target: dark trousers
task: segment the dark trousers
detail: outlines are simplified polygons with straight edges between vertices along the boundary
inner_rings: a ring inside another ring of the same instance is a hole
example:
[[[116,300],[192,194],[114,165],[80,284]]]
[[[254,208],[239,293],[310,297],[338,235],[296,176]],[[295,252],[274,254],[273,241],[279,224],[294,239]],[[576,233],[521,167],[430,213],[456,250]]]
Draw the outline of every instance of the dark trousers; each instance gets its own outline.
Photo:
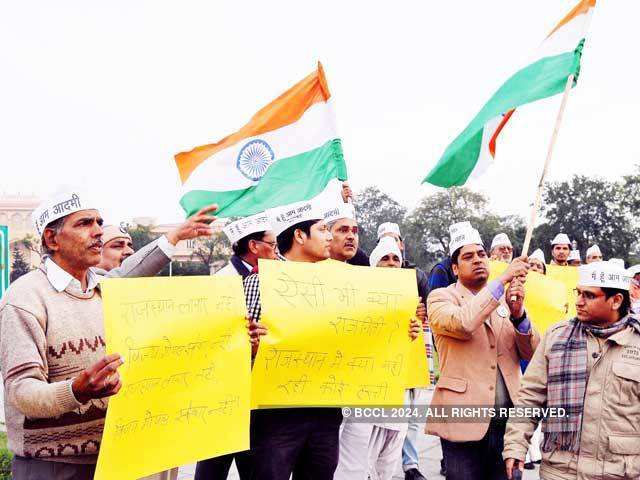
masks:
[[[12,462],[12,480],[92,480],[94,476],[96,464],[75,464],[31,459],[15,456]]]
[[[252,412],[251,431],[251,445],[253,469],[252,480],[288,480],[293,472],[293,480],[332,480],[338,463],[339,443],[339,429],[343,418],[340,409],[322,408],[300,408],[294,409],[257,410]]]
[[[506,425],[506,421],[493,419],[490,424],[488,432],[480,441],[460,442],[453,442],[442,439],[443,454],[446,461],[446,480],[506,480],[506,470],[502,455]]]
[[[251,450],[221,456],[197,462],[194,480],[226,480],[234,458],[239,474],[240,480],[250,480],[252,468],[251,459]]]

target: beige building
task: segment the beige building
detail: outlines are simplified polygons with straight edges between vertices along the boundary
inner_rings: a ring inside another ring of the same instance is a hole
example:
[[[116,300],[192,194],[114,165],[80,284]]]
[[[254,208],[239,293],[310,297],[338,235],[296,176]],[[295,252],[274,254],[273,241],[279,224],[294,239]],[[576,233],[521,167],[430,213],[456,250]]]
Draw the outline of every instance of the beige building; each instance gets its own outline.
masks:
[[[9,239],[12,241],[23,239],[27,234],[36,235],[31,218],[31,213],[39,204],[41,200],[33,196],[9,195],[0,195],[0,225],[5,225],[9,227]]]
[[[25,247],[21,240],[28,236],[36,240],[37,236],[32,223],[31,214],[35,208],[39,205],[40,199],[34,196],[28,195],[0,195],[0,225],[8,225],[11,256],[16,245],[16,243],[26,262],[35,267],[40,264],[40,257],[38,253]],[[38,248],[37,244],[34,248]]]

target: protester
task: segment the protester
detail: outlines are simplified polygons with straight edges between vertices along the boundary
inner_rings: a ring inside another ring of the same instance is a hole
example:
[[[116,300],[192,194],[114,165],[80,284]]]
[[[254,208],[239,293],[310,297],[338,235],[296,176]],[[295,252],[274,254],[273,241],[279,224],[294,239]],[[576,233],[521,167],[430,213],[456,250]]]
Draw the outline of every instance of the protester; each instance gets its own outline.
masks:
[[[454,285],[432,291],[428,298],[427,310],[439,353],[441,374],[431,404],[439,407],[469,405],[501,408],[513,405],[519,384],[520,374],[519,359],[530,359],[539,341],[539,335],[532,327],[524,308],[524,295],[523,278],[527,276],[528,265],[523,258],[516,258],[498,279],[488,282],[489,272],[488,257],[479,234],[468,222],[462,222],[451,227],[450,253],[458,282]],[[504,431],[506,424],[504,420],[487,415],[468,423],[428,421],[425,432],[442,438],[448,480],[480,480],[505,478],[501,454]],[[507,305],[505,299],[505,286],[507,299],[516,298]]]
[[[324,220],[330,231],[332,238],[330,246],[330,258],[342,262],[347,262],[355,256],[359,248],[359,229],[354,208],[352,204],[346,203],[337,203],[327,209],[324,213]]]
[[[14,454],[12,474],[14,480],[48,479],[93,479],[107,405],[106,398],[117,393],[122,384],[117,371],[123,360],[119,354],[105,355],[103,312],[99,282],[101,278],[93,268],[101,261],[103,242],[102,219],[95,205],[85,194],[66,192],[53,197],[39,206],[33,213],[33,220],[45,253],[41,267],[25,275],[11,285],[0,305],[0,368],[4,379],[5,411],[9,448]],[[109,271],[108,277],[130,277],[155,275],[168,263],[178,241],[212,233],[209,223],[216,218],[207,214],[216,210],[216,205],[203,209],[180,226],[125,260],[122,266]]]
[[[521,469],[530,436],[541,420],[543,430],[541,478],[567,480],[588,480],[622,478],[637,478],[640,473],[640,450],[638,446],[638,412],[640,408],[639,374],[640,366],[640,323],[629,314],[629,278],[624,270],[609,262],[598,262],[579,267],[576,307],[577,317],[550,327],[523,377],[518,397],[519,407],[563,409],[568,415],[550,415],[543,419],[533,416],[522,419],[510,419],[505,437],[504,456],[508,478],[512,478],[513,469]]]
[[[101,261],[95,268],[98,274],[103,275],[115,268],[120,267],[123,261],[134,253],[133,243],[130,234],[124,228],[112,225],[103,228],[103,234],[102,238],[103,244]]]
[[[490,250],[490,256],[492,260],[496,260],[505,262],[510,263],[513,259],[513,247],[509,238],[506,233],[499,233],[493,238]]]
[[[251,274],[257,272],[259,259],[277,259],[277,244],[275,235],[270,226],[266,213],[259,213],[228,224],[222,229],[232,245],[233,254],[228,264],[216,272],[217,275],[241,275],[244,279]]]
[[[567,260],[571,251],[571,243],[568,236],[563,233],[558,233],[554,238],[551,243],[552,247],[552,251],[551,253],[552,257],[551,264],[554,265],[567,266],[568,264]]]
[[[424,300],[428,294],[428,279],[426,273],[415,265],[409,262],[406,257],[404,242],[400,232],[399,225],[396,223],[390,222],[386,222],[379,225],[377,230],[378,242],[382,238],[388,236],[395,239],[401,252],[403,255],[403,263],[402,268],[408,268],[415,269],[418,283],[418,295]]]
[[[284,408],[253,410],[251,420],[251,446],[253,469],[252,480],[288,480],[296,467],[296,478],[311,478],[319,480],[332,480],[338,463],[339,441],[339,430],[342,419],[341,411],[336,408]],[[269,221],[277,236],[278,248],[285,261],[315,263],[329,258],[332,235],[323,219],[324,213],[314,201],[308,201],[267,211]],[[260,335],[264,333],[259,330],[261,307],[259,288],[259,274],[252,274],[244,280],[248,314],[251,320],[250,329],[253,340],[253,355],[258,351]],[[298,470],[297,466],[303,466],[303,471]]]
[[[425,301],[429,291],[429,281],[425,272],[408,262],[405,257],[405,246],[397,223],[390,222],[386,222],[379,225],[377,231],[379,243],[384,238],[389,237],[395,240],[403,257],[402,268],[414,268],[416,272],[418,292],[421,301]],[[425,478],[419,470],[419,454],[416,443],[417,439],[417,433],[420,426],[417,422],[410,422],[402,452],[403,466],[406,480],[420,480]],[[420,406],[423,402],[426,394],[425,389],[419,388],[409,389],[409,400],[408,407],[413,408]],[[434,369],[433,364],[433,357],[431,335],[429,334],[425,336],[427,343],[426,349],[431,373]]]
[[[580,266],[582,262],[579,250],[575,249],[570,252],[568,259],[567,257],[567,262],[569,266]]]
[[[400,459],[405,434],[407,427],[407,423],[395,424],[382,423],[378,424],[355,422],[350,418],[345,417],[340,434],[340,444],[339,463],[334,476],[334,480],[365,480],[369,478],[379,480],[390,480]],[[370,256],[371,267],[401,268],[402,262],[402,254],[393,238],[383,238],[372,252]],[[412,341],[416,339],[422,330],[422,323],[426,322],[426,310],[423,303],[419,303],[416,312],[416,318],[411,320],[409,334]],[[408,401],[407,394],[404,401]]]
[[[528,258],[530,272],[531,271],[537,272],[546,275],[546,262],[544,254],[541,249],[536,249]]]
[[[637,316],[640,316],[640,264],[628,268],[627,272],[631,279],[630,289],[631,305],[631,312]]]
[[[271,228],[265,212],[246,217],[231,223],[224,227],[223,231],[228,238],[232,246],[233,253],[228,264],[216,272],[216,275],[240,275],[243,279],[258,271],[258,259],[277,259],[277,245],[275,235]],[[249,480],[251,476],[251,450],[247,450],[204,460],[197,462],[194,480],[222,480],[227,478],[234,459],[241,480]]]
[[[594,262],[603,261],[603,256],[601,251],[598,245],[594,245],[590,247],[589,247],[586,252],[586,264],[592,263]]]

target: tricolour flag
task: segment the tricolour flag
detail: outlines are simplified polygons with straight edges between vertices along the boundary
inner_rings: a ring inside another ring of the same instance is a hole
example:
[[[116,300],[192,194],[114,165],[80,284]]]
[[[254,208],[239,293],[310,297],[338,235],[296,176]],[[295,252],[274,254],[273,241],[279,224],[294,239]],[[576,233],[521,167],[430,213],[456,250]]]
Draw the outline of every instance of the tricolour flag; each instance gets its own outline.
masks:
[[[580,69],[580,61],[586,33],[596,0],[581,0],[555,27],[544,40],[533,60],[506,81],[460,135],[450,144],[437,164],[422,181],[443,187],[451,187],[465,184],[469,178],[475,178],[486,170],[495,156],[497,137],[512,115],[516,107],[561,93],[564,89],[569,76],[574,74],[574,86]]]
[[[256,113],[250,121],[238,131],[213,144],[197,147],[191,151],[177,154],[175,158],[183,186],[181,204],[188,216],[208,204],[218,203],[217,216],[223,217],[252,215],[273,207],[309,199],[321,193],[332,179],[347,180],[347,173],[340,140],[336,131],[329,91],[322,67],[319,63],[317,70]]]

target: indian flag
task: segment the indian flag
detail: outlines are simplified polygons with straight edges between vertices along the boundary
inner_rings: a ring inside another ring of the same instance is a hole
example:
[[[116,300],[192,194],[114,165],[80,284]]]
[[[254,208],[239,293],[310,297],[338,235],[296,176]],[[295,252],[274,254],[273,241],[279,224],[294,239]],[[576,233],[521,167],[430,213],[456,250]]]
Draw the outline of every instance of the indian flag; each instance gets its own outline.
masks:
[[[475,178],[484,172],[492,162],[495,156],[497,139],[500,133],[518,106],[555,95],[564,91],[569,75],[574,75],[574,87],[579,73],[581,56],[587,30],[596,0],[582,0],[560,21],[544,40],[532,61],[506,81],[459,136],[450,144],[437,164],[422,181],[443,187],[451,187],[465,184],[469,178]]]
[[[317,70],[256,113],[250,121],[239,130],[217,142],[174,155],[182,183],[182,197],[180,202],[189,217],[205,205],[216,203],[220,208],[215,214],[220,217],[247,216],[261,212],[269,208],[309,199],[321,193],[332,179],[347,180],[347,173],[340,140],[336,131],[330,95],[322,67],[319,63]]]

